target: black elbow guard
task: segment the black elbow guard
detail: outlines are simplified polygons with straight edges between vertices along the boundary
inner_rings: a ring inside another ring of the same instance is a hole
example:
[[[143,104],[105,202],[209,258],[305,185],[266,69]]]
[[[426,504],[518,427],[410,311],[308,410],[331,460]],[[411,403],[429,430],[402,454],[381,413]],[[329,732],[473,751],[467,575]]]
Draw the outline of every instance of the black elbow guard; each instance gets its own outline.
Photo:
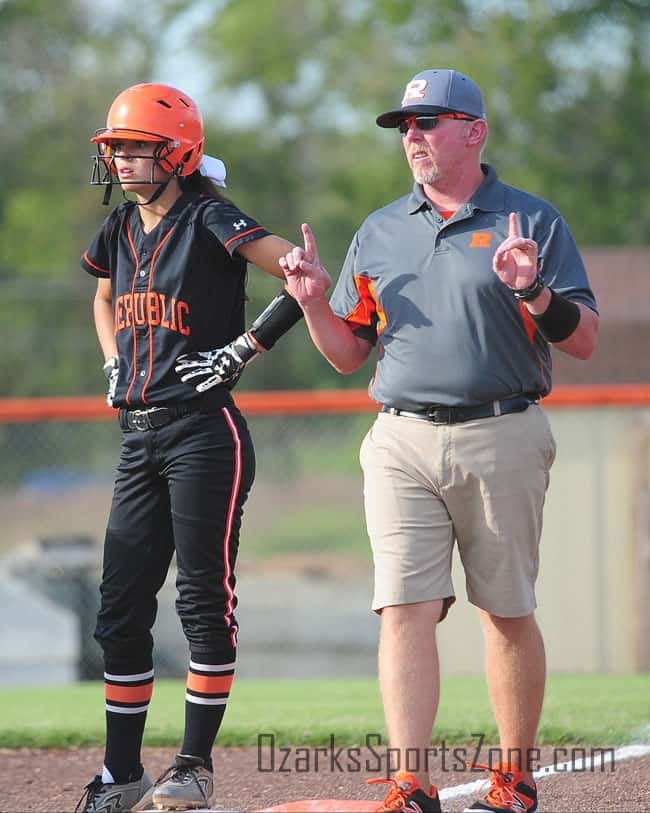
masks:
[[[267,350],[271,349],[279,338],[285,334],[304,314],[297,302],[284,288],[281,293],[277,295],[267,307],[254,321],[249,332]]]
[[[577,304],[550,289],[551,299],[546,311],[541,315],[529,314],[546,340],[551,343],[561,342],[569,337],[576,329],[580,320],[580,310]]]

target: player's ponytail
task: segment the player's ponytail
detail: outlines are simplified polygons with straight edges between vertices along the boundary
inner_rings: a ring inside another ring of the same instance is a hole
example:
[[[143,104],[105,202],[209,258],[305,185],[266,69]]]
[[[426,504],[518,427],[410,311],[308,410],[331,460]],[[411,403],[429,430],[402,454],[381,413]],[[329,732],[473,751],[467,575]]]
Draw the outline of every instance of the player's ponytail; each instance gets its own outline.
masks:
[[[221,202],[232,203],[230,199],[224,196],[219,186],[212,180],[208,177],[201,174],[200,170],[197,170],[189,176],[178,178],[183,191],[187,191],[192,192],[221,201]]]

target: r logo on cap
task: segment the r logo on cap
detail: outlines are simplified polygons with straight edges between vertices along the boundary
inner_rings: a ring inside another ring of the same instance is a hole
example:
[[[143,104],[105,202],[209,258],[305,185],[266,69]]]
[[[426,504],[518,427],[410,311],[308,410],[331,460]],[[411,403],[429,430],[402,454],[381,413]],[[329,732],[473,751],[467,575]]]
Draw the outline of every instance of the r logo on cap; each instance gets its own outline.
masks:
[[[425,93],[428,82],[424,79],[414,79],[407,84],[401,104],[403,106],[410,100],[417,99],[421,99],[425,97]]]
[[[486,119],[485,106],[481,90],[472,79],[452,69],[435,69],[420,71],[406,85],[400,107],[383,113],[376,118],[377,125],[386,128],[397,128],[403,120],[413,115],[435,116],[444,113],[452,112],[461,113],[473,118]]]

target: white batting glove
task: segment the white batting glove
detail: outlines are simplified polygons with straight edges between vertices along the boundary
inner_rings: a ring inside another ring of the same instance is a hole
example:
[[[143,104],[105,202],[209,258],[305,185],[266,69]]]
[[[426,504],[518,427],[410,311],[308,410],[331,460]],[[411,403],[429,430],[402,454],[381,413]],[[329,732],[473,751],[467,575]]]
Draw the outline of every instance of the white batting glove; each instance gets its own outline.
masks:
[[[112,356],[103,364],[103,371],[108,384],[108,390],[106,398],[106,403],[111,407],[113,406],[119,374],[119,361],[117,356]]]
[[[182,382],[192,382],[196,379],[202,379],[194,386],[198,392],[203,392],[217,385],[226,384],[230,390],[238,381],[247,363],[260,353],[244,333],[226,346],[209,351],[199,351],[182,355],[177,358],[175,370],[181,377]]]

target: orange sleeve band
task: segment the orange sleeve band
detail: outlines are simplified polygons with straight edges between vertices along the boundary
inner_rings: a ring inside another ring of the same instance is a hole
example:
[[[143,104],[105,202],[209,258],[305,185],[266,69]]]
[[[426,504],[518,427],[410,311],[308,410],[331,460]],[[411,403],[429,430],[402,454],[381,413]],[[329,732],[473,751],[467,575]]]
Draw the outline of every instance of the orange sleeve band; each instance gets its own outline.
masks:
[[[224,244],[224,248],[228,248],[232,243],[245,237],[257,231],[262,230],[263,226],[257,226],[253,228],[229,238]]]
[[[110,271],[108,269],[104,269],[98,266],[90,260],[87,251],[85,251],[83,257],[84,261],[95,270],[103,275],[108,276],[110,275]]]

